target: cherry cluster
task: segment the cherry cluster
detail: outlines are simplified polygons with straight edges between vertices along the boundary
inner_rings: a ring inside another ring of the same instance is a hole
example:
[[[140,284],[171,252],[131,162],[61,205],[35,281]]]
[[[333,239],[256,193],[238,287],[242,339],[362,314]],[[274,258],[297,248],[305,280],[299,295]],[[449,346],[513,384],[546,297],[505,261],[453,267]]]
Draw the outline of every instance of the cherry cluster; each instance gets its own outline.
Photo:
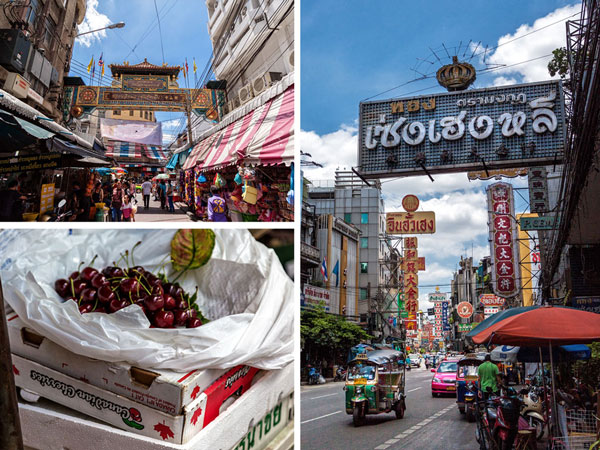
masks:
[[[74,272],[66,279],[59,279],[55,281],[55,290],[63,299],[76,301],[81,314],[92,312],[113,313],[132,304],[140,306],[151,323],[151,327],[166,328],[180,327],[195,328],[202,324],[201,316],[191,303],[195,302],[196,294],[191,297],[176,283],[166,282],[165,278],[157,276],[139,266],[128,268],[109,266],[100,271],[90,266]]]

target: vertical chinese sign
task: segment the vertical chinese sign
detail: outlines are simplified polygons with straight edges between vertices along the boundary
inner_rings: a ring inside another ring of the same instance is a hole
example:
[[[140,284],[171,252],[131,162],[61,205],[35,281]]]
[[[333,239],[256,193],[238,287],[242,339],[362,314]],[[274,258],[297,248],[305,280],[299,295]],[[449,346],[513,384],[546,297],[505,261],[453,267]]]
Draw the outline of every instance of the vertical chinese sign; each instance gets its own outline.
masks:
[[[429,302],[434,304],[434,318],[433,338],[435,339],[442,340],[444,335],[443,333],[445,328],[444,317],[444,309],[447,323],[448,305],[447,293],[443,293],[439,292],[439,288],[436,288],[436,293],[429,293]]]
[[[499,296],[506,298],[516,296],[519,290],[518,283],[519,276],[517,226],[514,213],[514,203],[513,190],[511,184],[499,182],[491,185],[487,188],[491,252],[494,263],[492,274],[492,283],[494,292]]]
[[[405,320],[407,335],[415,335],[417,332],[417,324],[418,298],[418,251],[417,249],[418,241],[416,237],[406,237],[404,240],[404,251],[403,266],[404,280],[405,306],[407,313],[407,317]]]

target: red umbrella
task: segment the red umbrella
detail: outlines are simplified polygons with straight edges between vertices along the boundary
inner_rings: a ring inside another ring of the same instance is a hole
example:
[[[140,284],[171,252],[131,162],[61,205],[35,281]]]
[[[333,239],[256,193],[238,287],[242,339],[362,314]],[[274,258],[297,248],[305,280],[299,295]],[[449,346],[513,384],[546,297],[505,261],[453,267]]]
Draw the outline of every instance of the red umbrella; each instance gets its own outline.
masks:
[[[580,310],[566,307],[541,306],[509,317],[486,328],[472,338],[475,344],[500,344],[522,346],[535,346],[560,345],[587,343],[600,340],[600,314]]]

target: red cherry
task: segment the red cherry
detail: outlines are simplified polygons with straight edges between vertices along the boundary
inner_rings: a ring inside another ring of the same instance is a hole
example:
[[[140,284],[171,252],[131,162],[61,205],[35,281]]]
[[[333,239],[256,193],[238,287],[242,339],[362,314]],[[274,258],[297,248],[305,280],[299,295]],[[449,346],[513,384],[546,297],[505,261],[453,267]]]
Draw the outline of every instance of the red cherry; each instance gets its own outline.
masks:
[[[77,298],[73,297],[74,296],[70,296],[65,299],[66,301],[71,300],[75,301],[76,303],[78,302]]]
[[[79,279],[72,281],[73,285],[74,294],[77,296],[87,287],[87,283],[82,280]]]
[[[91,288],[87,288],[83,290],[81,294],[83,301],[88,302],[94,302],[96,299],[97,293],[96,289]]]
[[[166,311],[162,310],[157,312],[154,319],[154,323],[157,327],[164,328],[172,327],[174,322],[174,315],[172,311]]]
[[[189,308],[185,311],[188,313],[188,317],[192,318],[196,318],[197,316],[197,310],[193,308]]]
[[[176,304],[176,300],[172,296],[167,294],[163,296],[164,300],[164,308],[167,310],[172,310],[175,308]]]
[[[190,319],[189,317],[187,324],[187,328],[194,328],[198,327],[202,325],[202,321],[199,318],[195,317],[191,317]]]
[[[106,285],[110,284],[106,278],[102,273],[98,273],[91,279],[91,283],[94,288],[98,289],[103,286]]]
[[[188,314],[186,310],[176,310],[174,311],[175,321],[175,325],[178,326],[185,326],[189,317]]]
[[[105,285],[101,287],[100,287],[98,291],[98,298],[100,302],[105,303],[109,303],[113,300],[117,298],[116,294],[113,292],[109,285]]]
[[[97,269],[90,267],[86,267],[81,271],[80,276],[81,278],[86,281],[91,281],[94,276],[99,273]]]
[[[178,309],[187,310],[189,306],[187,301],[181,298],[181,299],[178,300],[177,299],[175,308]]]
[[[62,279],[58,279],[57,281],[56,279],[54,286],[56,291],[60,296],[64,298],[68,296],[71,292],[70,286],[70,282],[68,280]]]
[[[69,277],[70,280],[75,280],[79,278],[80,274],[80,272],[76,271],[72,273],[71,274]]]
[[[139,282],[134,278],[126,278],[120,281],[120,289],[125,293],[135,292],[139,292]]]
[[[79,306],[79,310],[81,314],[92,312],[94,306],[93,303],[89,303],[85,302],[87,303],[83,303]]]
[[[103,305],[99,305],[91,312],[105,313],[107,312],[105,306]]]
[[[164,298],[161,296],[153,295],[146,298],[144,302],[148,310],[152,311],[156,311],[164,307]]]
[[[115,312],[128,306],[130,303],[125,300],[119,300],[115,298],[110,302],[109,307],[109,311],[111,312]]]
[[[162,285],[158,284],[154,284],[156,285],[152,285],[151,293],[154,295],[164,295],[164,291]]]

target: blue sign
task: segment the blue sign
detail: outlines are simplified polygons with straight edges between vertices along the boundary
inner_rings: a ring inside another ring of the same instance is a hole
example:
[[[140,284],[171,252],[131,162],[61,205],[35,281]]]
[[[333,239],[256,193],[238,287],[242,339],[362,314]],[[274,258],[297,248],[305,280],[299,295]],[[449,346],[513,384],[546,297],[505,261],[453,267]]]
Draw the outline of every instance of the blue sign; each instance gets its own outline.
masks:
[[[359,107],[359,132],[358,171],[365,176],[374,178],[440,173],[481,170],[483,160],[488,169],[540,166],[551,164],[562,159],[565,143],[564,102],[561,80],[486,88],[378,101],[362,102]]]
[[[450,326],[448,320],[448,302],[442,302],[442,321],[443,329],[444,331],[448,331],[450,330]]]
[[[600,313],[600,297],[574,297],[571,301],[571,306],[575,308],[590,312]]]

